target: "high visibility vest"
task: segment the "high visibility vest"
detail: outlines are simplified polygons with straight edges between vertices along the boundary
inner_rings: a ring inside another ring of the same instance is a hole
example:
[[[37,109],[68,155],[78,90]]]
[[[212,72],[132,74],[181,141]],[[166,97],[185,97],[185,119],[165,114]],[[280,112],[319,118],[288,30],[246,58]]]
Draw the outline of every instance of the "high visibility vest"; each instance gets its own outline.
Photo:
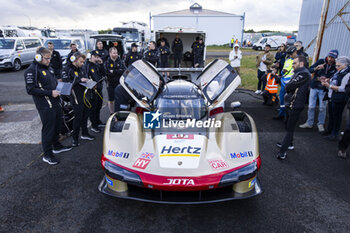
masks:
[[[231,39],[231,44],[235,43],[234,42],[234,39]]]
[[[284,86],[289,82],[294,73],[293,66],[293,60],[294,59],[290,58],[286,60],[282,70],[286,70],[286,71],[283,75],[281,79],[281,85]]]
[[[268,73],[267,76],[267,83],[265,89],[267,91],[272,94],[276,94],[278,90],[278,86],[276,82],[275,78],[272,77],[271,73]]]

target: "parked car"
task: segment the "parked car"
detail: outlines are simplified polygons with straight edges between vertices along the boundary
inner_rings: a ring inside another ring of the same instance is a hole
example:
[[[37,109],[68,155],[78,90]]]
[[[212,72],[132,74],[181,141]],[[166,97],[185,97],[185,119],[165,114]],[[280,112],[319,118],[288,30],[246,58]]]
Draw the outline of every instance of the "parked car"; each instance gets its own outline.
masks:
[[[123,55],[127,53],[126,44],[125,38],[124,37],[120,35],[106,34],[100,34],[96,35],[89,36],[95,40],[94,43],[94,49],[96,49],[96,42],[99,40],[101,40],[105,49],[109,52],[109,48],[114,47],[116,47],[118,51],[119,56],[122,57],[123,57]]]
[[[54,45],[54,49],[59,52],[64,62],[70,52],[71,51],[70,46],[71,43],[75,43],[77,45],[77,49],[82,53],[86,53],[86,49],[84,45],[84,41],[82,39],[78,38],[50,38],[45,41],[44,46],[47,47],[48,43],[48,42],[52,42]]]
[[[253,49],[256,50],[263,50],[265,49],[265,45],[268,44],[271,46],[271,49],[278,49],[278,48],[282,43],[286,43],[287,41],[287,37],[285,36],[270,36],[268,37],[263,37],[257,42],[253,44]]]
[[[31,37],[14,37],[10,38],[6,38],[0,39],[0,68],[11,68],[16,71],[20,70],[23,65],[27,65],[32,63],[34,59],[36,52],[37,48],[43,45],[39,38]]]

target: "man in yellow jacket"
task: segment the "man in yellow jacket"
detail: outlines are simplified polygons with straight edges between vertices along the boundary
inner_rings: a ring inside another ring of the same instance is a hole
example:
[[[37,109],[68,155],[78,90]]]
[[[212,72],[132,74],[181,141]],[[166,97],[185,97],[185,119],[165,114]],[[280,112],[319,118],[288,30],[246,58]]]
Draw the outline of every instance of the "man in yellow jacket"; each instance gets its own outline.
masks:
[[[267,73],[267,69],[268,71],[273,63],[274,59],[273,53],[272,55],[270,52],[271,46],[268,44],[266,44],[265,47],[265,51],[259,54],[256,58],[256,66],[258,69],[257,73],[258,81],[257,91],[255,93],[260,95],[265,88],[266,83],[266,79],[264,80],[261,78]]]

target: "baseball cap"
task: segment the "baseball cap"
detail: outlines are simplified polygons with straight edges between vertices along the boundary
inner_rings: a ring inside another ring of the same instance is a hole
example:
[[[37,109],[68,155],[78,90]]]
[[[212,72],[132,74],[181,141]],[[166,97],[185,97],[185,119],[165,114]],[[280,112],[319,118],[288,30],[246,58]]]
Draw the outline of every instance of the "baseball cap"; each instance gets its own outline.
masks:
[[[100,56],[99,51],[95,50],[93,50],[92,52],[91,50],[91,55],[98,56],[100,57],[101,55]]]

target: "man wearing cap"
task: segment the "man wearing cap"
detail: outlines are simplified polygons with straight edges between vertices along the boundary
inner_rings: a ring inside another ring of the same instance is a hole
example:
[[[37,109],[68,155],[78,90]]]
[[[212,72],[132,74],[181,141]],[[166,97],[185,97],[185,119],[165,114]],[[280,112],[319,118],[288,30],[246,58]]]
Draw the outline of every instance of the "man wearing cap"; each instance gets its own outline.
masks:
[[[126,54],[124,61],[126,67],[130,66],[131,64],[137,60],[138,60],[142,59],[142,54],[137,51],[138,47],[136,43],[132,43],[131,48],[131,52],[130,50],[128,54]]]
[[[85,64],[83,68],[89,79],[91,79],[96,82],[97,82],[97,84],[93,89],[91,95],[91,107],[89,115],[90,120],[92,124],[91,130],[96,133],[100,132],[98,126],[102,123],[100,119],[100,111],[102,107],[103,99],[102,88],[103,90],[103,84],[101,80],[103,78],[104,74],[103,66],[103,62],[101,57],[99,51],[95,50],[93,50],[89,59]]]
[[[326,115],[326,101],[324,101],[325,94],[325,90],[320,81],[325,78],[331,78],[336,71],[335,60],[338,56],[338,50],[334,49],[328,53],[326,58],[319,59],[319,60],[309,68],[310,72],[314,74],[310,87],[311,87],[309,96],[308,117],[307,121],[303,124],[298,127],[303,128],[309,129],[313,128],[315,111],[317,100],[319,104],[318,123],[317,124],[319,132],[324,132],[324,126]]]

